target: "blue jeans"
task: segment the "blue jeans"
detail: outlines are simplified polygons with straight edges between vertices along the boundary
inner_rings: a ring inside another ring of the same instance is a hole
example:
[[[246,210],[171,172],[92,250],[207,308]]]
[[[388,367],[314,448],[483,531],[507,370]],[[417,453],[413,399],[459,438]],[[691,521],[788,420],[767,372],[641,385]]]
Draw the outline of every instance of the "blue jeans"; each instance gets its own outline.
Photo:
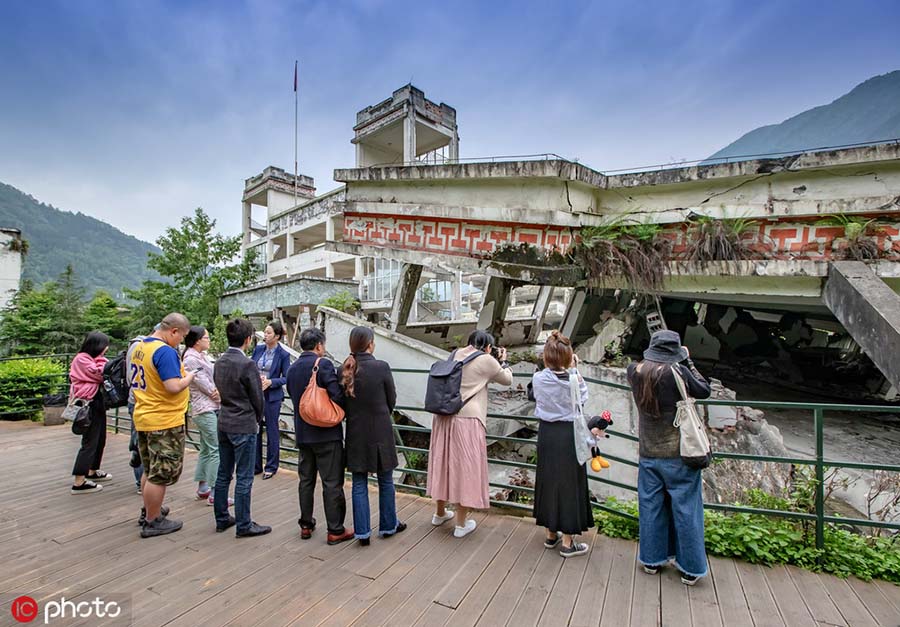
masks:
[[[678,458],[640,458],[639,463],[638,486],[639,510],[639,562],[647,567],[661,566],[674,558],[675,566],[684,573],[698,577],[706,576],[708,572],[704,540],[704,519],[702,493],[701,471],[689,468]]]
[[[233,471],[237,477],[234,492],[234,513],[238,533],[249,529],[252,521],[250,513],[251,503],[251,490],[253,482],[256,441],[257,434],[234,434],[218,431],[219,463],[215,485],[214,500],[215,519],[218,526],[225,526],[229,520],[228,507],[228,493]]]
[[[394,471],[388,470],[377,473],[379,497],[379,532],[382,537],[393,535],[396,531],[398,526],[395,498],[395,490],[392,475]],[[352,476],[352,496],[354,531],[355,538],[360,539],[369,538],[371,534],[370,519],[370,510],[368,496],[368,473],[354,472]]]

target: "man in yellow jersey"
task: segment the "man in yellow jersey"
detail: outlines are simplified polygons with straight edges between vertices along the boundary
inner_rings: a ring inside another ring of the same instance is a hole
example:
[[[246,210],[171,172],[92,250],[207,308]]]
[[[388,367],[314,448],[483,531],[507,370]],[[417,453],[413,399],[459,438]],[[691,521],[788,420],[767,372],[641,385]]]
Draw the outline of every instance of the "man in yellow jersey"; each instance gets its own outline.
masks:
[[[189,386],[195,376],[193,372],[185,373],[180,357],[176,349],[189,330],[189,321],[183,314],[171,313],[164,318],[154,332],[136,345],[132,354],[130,377],[135,398],[134,425],[138,433],[138,446],[144,469],[141,486],[144,505],[141,514],[141,537],[151,537],[175,532],[182,528],[182,522],[166,518],[168,511],[163,505],[167,486],[176,483],[182,471],[185,441],[185,415],[189,399]]]

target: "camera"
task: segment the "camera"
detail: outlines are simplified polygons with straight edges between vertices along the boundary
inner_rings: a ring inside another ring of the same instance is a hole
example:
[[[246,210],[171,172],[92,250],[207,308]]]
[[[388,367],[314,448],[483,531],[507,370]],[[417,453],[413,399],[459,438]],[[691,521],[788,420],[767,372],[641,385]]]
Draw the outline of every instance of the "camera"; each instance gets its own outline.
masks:
[[[491,349],[491,353],[490,353],[498,362],[501,361],[500,353],[500,349],[496,346],[492,346]]]

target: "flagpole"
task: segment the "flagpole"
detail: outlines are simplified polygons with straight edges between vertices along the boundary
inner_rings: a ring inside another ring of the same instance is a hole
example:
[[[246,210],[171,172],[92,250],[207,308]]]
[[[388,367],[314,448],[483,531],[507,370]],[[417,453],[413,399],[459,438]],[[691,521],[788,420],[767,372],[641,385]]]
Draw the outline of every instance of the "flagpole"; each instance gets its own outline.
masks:
[[[294,205],[296,208],[297,202],[298,170],[298,61],[295,59],[294,87],[295,99],[295,131],[294,170],[295,177],[294,188]]]

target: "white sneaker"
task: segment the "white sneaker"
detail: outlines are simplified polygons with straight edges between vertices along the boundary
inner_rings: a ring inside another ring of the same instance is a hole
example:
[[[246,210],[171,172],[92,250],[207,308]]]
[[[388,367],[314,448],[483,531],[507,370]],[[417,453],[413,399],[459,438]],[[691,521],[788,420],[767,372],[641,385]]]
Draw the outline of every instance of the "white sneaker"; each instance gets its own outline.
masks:
[[[445,510],[445,514],[443,516],[439,516],[436,514],[433,515],[432,520],[432,525],[439,526],[451,519],[455,516],[455,512],[449,510]]]
[[[467,519],[463,527],[455,526],[454,535],[456,538],[460,538],[464,537],[472,532],[476,529],[477,524],[474,519]]]

